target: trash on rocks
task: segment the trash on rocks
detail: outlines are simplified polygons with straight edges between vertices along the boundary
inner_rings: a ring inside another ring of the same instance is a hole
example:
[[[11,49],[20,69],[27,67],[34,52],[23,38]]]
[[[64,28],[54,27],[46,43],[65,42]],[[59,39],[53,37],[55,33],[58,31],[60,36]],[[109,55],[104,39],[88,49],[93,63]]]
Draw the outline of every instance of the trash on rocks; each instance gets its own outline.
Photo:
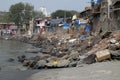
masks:
[[[120,42],[114,44],[120,49]]]
[[[54,66],[55,65],[58,65],[58,61],[53,61]]]
[[[72,43],[76,41],[78,39],[70,39],[69,42]]]
[[[110,41],[111,44],[115,44],[117,41],[118,40],[112,39]]]
[[[85,35],[82,35],[80,38],[80,40],[83,40],[87,38],[89,36]]]
[[[110,51],[108,50],[101,50],[103,51],[99,51],[95,53],[96,55],[96,60],[99,62],[107,59],[111,59]]]

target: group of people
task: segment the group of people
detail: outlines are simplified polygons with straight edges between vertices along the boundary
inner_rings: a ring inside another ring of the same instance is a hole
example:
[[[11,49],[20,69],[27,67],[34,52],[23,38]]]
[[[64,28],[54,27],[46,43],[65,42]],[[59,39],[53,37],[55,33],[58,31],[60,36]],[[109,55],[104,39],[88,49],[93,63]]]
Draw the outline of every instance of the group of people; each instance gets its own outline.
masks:
[[[55,32],[56,32],[57,26],[57,24],[56,23],[49,20],[41,20],[39,24],[40,30],[40,34],[44,33],[45,31],[50,32],[51,30]]]
[[[0,36],[3,36],[8,35],[9,36],[10,35],[11,36],[16,34],[16,31],[15,30],[5,29],[1,29],[0,27]]]
[[[75,30],[73,31],[77,33],[81,32],[85,34],[90,35],[91,29],[90,21],[86,19],[87,23],[86,21],[84,24],[79,20],[81,19],[75,19],[73,22],[71,19],[71,22],[67,22],[67,21],[62,22],[63,26],[62,24],[62,28],[68,30],[72,29]],[[45,31],[49,32],[50,31],[56,32],[57,30],[58,24],[60,23],[55,23],[54,21],[50,20],[41,20],[39,24],[40,28],[40,34],[44,33]],[[83,32],[79,29],[83,28],[85,30]],[[83,26],[85,27],[82,27]]]
[[[91,24],[89,19],[85,19],[84,22],[80,21],[80,19],[75,19],[72,23],[72,27],[73,27],[75,32],[79,33],[79,32],[83,34],[83,33],[89,35],[90,35],[92,28],[91,29]]]

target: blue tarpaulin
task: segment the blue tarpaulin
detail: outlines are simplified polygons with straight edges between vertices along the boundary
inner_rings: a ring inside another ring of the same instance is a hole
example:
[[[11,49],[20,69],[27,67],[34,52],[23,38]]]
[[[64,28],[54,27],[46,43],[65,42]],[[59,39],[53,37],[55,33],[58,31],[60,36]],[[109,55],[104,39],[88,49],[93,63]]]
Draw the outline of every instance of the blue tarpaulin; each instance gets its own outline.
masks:
[[[63,25],[63,29],[69,29],[70,25],[68,23],[64,23]]]
[[[86,25],[85,27],[85,31],[87,32],[91,32],[89,31],[91,30],[89,25]]]
[[[86,25],[88,23],[84,22],[80,22],[80,25]]]
[[[101,0],[91,0],[92,5],[93,3],[96,4],[100,4],[101,2]]]

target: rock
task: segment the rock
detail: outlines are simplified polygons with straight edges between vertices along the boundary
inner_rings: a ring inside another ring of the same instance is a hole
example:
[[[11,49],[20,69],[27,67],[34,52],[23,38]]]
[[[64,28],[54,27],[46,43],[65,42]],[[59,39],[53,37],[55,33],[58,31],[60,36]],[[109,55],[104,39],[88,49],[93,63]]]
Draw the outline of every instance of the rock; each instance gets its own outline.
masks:
[[[62,60],[67,59],[69,58],[69,55],[68,54],[64,55],[61,59],[64,59]]]
[[[117,51],[110,51],[111,55],[111,58],[114,59],[120,60],[120,50],[115,50]]]
[[[53,64],[53,61],[50,62],[46,64],[47,68],[52,68],[57,66]]]
[[[70,63],[70,61],[68,60],[61,60],[59,61],[58,62],[57,68],[58,67],[59,68],[68,67]]]
[[[110,36],[111,32],[106,32],[108,31],[101,33],[100,35],[102,39],[107,38]]]
[[[28,49],[24,52],[29,53],[37,53],[42,51],[42,49],[40,48],[30,48],[32,49]]]
[[[45,59],[44,60],[52,56],[49,54],[38,53],[37,55],[41,60]]]
[[[10,58],[6,61],[10,62],[14,62],[15,60],[16,59]]]
[[[95,63],[96,62],[95,57],[96,59],[96,55],[94,54],[92,54],[83,59],[83,63],[90,64]]]
[[[69,56],[70,57],[79,57],[80,52],[79,54],[78,51],[77,51],[72,50]]]
[[[28,68],[23,66],[24,65],[18,65],[17,67],[16,65],[16,70],[24,71],[28,70]]]
[[[118,47],[119,50],[120,48],[120,42],[118,42],[114,44]]]
[[[52,62],[50,61],[54,62],[52,61],[58,61],[60,59],[54,56],[50,56],[52,57],[47,58],[47,62]]]
[[[24,36],[20,36],[22,37],[19,37],[19,41],[27,43],[30,39],[30,38]]]
[[[27,59],[30,60],[39,61],[40,59],[40,57],[38,56],[34,56],[36,57],[31,57]]]
[[[117,41],[118,40],[112,39],[110,41],[111,44],[115,44]]]
[[[26,61],[26,56],[24,55],[20,56],[17,57],[19,62],[23,63],[24,61],[25,59]]]
[[[53,60],[55,61],[51,61],[45,65],[49,68],[64,68],[69,66],[70,61],[68,60]]]
[[[77,52],[79,51],[71,51],[70,55],[67,57],[69,57],[68,60],[72,61],[70,62],[77,61],[79,60],[79,55],[81,55]]]
[[[118,46],[114,44],[110,44],[109,46],[109,50],[113,50],[114,51],[119,49],[119,47]]]
[[[73,61],[75,62],[71,62],[69,65],[69,67],[76,67],[77,65],[77,61]]]
[[[41,52],[45,54],[50,54],[51,50],[52,49],[42,49],[42,51]]]
[[[30,68],[34,68],[36,66],[37,62],[38,61],[30,60],[28,68],[29,67]]]
[[[37,65],[38,69],[45,68],[46,67],[46,63],[48,63],[44,60],[39,60],[41,61],[38,61],[36,65]]]
[[[108,39],[104,39],[102,40],[98,43],[93,46],[91,50],[86,53],[85,54],[85,55],[89,55],[97,52],[98,51],[107,49],[109,46],[109,40]]]
[[[24,66],[29,66],[30,62],[29,60],[24,60],[23,65]]]

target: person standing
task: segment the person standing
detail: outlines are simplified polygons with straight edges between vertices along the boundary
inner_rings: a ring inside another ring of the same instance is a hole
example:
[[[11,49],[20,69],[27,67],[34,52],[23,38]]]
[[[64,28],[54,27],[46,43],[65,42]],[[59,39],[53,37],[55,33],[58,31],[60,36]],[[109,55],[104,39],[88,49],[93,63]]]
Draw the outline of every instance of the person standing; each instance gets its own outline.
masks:
[[[0,38],[2,35],[2,31],[0,27]]]
[[[90,24],[88,22],[85,27],[85,32],[86,32],[88,36],[90,36],[91,30]]]
[[[45,22],[46,21],[42,20],[40,22],[40,34],[43,34],[45,31]]]
[[[75,19],[74,22],[74,26],[76,31],[79,31],[80,21],[79,19]]]
[[[56,32],[57,28],[56,30],[57,24],[53,21],[52,20],[51,25],[53,32]]]
[[[50,26],[51,24],[49,20],[47,21],[46,22],[46,29],[49,33],[50,30]]]

